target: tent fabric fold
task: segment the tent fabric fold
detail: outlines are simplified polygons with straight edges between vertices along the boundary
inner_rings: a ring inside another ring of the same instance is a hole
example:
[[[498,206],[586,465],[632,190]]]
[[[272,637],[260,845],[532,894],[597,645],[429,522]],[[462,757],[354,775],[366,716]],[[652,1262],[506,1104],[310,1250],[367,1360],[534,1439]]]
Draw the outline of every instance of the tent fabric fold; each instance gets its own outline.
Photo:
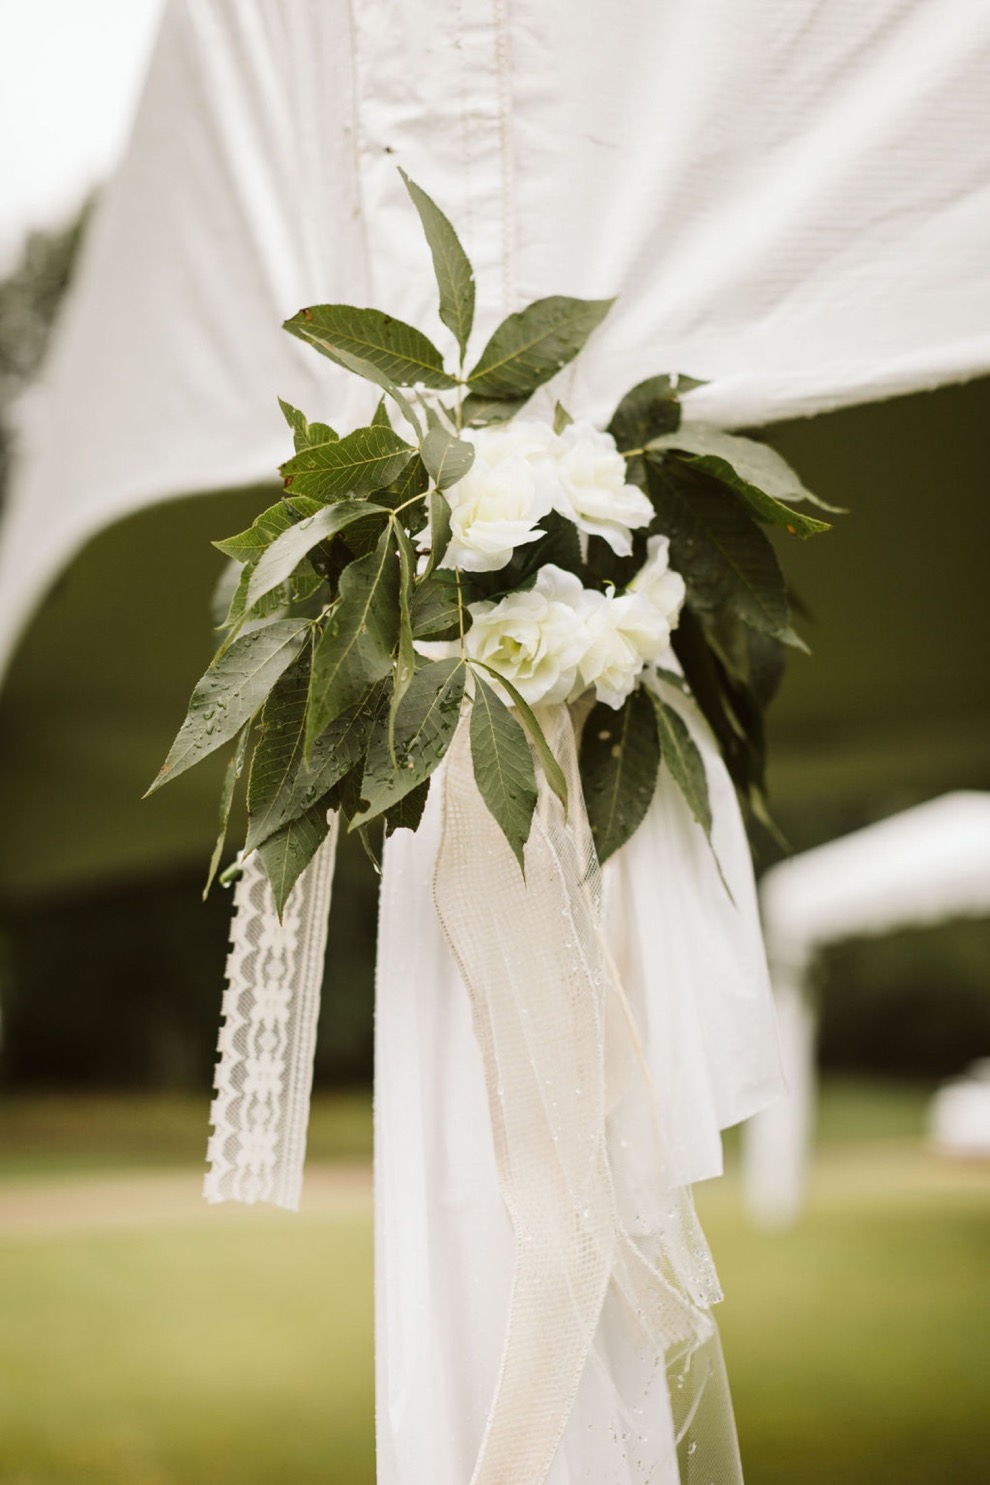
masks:
[[[435,0],[299,6],[287,0],[171,0],[164,20],[129,152],[99,209],[44,379],[23,410],[23,452],[0,537],[0,658],[7,656],[54,576],[92,534],[135,509],[170,496],[264,482],[288,450],[275,395],[344,427],[369,414],[369,392],[281,332],[280,322],[308,302],[374,303],[438,335],[429,257],[396,167],[402,166],[455,221],[478,272],[477,350],[502,315],[541,295],[619,296],[609,319],[555,390],[575,414],[601,420],[634,381],[667,369],[707,379],[689,399],[688,414],[728,426],[752,425],[969,378],[990,368],[990,10],[969,0],[804,0],[784,8],[758,0],[716,0],[705,6],[628,4],[604,13],[589,0],[468,1],[452,9]]]

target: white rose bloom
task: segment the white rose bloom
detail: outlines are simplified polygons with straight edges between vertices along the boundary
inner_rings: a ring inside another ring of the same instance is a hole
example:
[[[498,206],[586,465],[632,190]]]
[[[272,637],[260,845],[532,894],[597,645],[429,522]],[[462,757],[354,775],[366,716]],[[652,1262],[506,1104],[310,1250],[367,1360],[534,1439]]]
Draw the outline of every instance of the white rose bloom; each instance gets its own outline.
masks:
[[[545,533],[535,524],[553,508],[552,469],[545,452],[553,436],[551,428],[541,424],[521,423],[464,433],[475,445],[476,457],[467,475],[445,493],[451,508],[451,539],[442,566],[480,572],[499,570],[508,563],[517,547],[535,540]]]
[[[585,610],[589,642],[578,668],[579,688],[586,689],[593,686],[598,700],[618,710],[633,690],[645,665],[658,659],[670,643],[670,627],[664,615],[641,593],[628,593],[618,596],[588,593]]]
[[[685,585],[682,576],[669,568],[669,538],[657,534],[647,541],[647,561],[629,585],[629,591],[643,596],[665,617],[671,628],[676,627],[685,596]]]
[[[651,502],[638,488],[625,482],[626,465],[612,437],[584,421],[571,423],[555,441],[557,489],[554,498],[554,508],[584,532],[602,537],[617,555],[628,556],[632,550],[630,530],[648,525],[654,514]]]
[[[487,664],[512,683],[529,704],[564,702],[571,694],[589,638],[585,620],[585,591],[579,578],[549,563],[541,569],[533,589],[509,594],[498,603],[480,602],[470,606],[473,623],[464,640],[468,655]]]

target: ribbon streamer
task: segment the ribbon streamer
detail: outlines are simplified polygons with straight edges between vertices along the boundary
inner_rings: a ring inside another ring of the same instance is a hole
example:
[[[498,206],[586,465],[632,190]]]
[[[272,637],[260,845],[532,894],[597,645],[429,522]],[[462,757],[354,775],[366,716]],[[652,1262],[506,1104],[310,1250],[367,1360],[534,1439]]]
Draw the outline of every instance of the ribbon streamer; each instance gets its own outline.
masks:
[[[236,887],[218,1053],[208,1155],[211,1166],[204,1180],[204,1194],[209,1201],[269,1202],[291,1210],[298,1210],[309,1114],[315,1044],[337,837],[337,815],[333,813],[327,837],[291,891],[280,923],[271,890],[256,853],[247,858]]]
[[[566,707],[545,711],[543,729],[569,780],[569,818],[543,781],[527,847],[525,878],[474,784],[467,729],[460,728],[443,768],[444,819],[433,890],[439,918],[471,999],[475,1030],[482,1052],[500,1187],[514,1227],[515,1255],[512,1294],[497,1386],[471,1485],[542,1484],[560,1444],[589,1357],[619,1356],[614,1375],[630,1446],[650,1456],[636,1479],[741,1482],[732,1417],[717,1358],[717,1333],[707,1306],[719,1295],[711,1259],[687,1192],[671,1188],[649,1077],[628,1006],[606,952],[601,929],[601,879],[580,791],[573,726]]]

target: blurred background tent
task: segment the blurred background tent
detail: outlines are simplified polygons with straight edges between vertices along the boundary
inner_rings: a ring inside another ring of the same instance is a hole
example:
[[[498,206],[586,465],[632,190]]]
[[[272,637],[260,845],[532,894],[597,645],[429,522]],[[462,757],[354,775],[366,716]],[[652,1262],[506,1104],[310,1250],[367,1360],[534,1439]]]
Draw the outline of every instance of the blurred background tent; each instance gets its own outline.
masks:
[[[605,419],[616,396],[642,376],[673,369],[706,378],[687,415],[762,430],[818,494],[851,510],[826,538],[782,551],[814,658],[796,655],[771,716],[771,802],[790,843],[802,849],[950,788],[990,788],[990,700],[984,567],[990,536],[984,431],[990,422],[990,13],[961,0],[891,0],[622,7],[602,25],[595,5],[448,8],[371,0],[359,7],[169,0],[127,155],[87,224],[42,381],[20,405],[0,548],[0,660],[9,663],[0,703],[0,893],[6,926],[4,1075],[9,1079],[203,1084],[209,1078],[229,901],[198,906],[222,762],[141,803],[210,653],[209,598],[222,564],[208,541],[244,527],[272,497],[288,445],[275,394],[343,426],[368,410],[340,372],[280,332],[280,321],[308,302],[380,303],[429,329],[432,277],[395,166],[430,190],[462,231],[479,274],[480,328],[540,294],[620,295],[617,306],[561,395],[576,414]],[[331,953],[332,999],[321,1030],[324,1075],[368,1072],[374,878],[351,852],[338,890]],[[958,982],[956,1037],[931,1038],[925,1013],[895,1069],[939,1075],[990,1049],[990,1011],[970,941],[937,964]],[[656,59],[649,86],[618,101],[595,83],[633,49]],[[488,150],[491,168],[469,179],[460,166],[464,129]],[[68,273],[70,239],[49,249],[50,300]],[[425,91],[451,122],[442,138],[418,126]],[[16,317],[0,325],[6,346],[21,343]],[[570,91],[533,81],[565,75]],[[903,954],[923,980],[924,955]],[[859,1055],[840,1035],[839,1060]]]

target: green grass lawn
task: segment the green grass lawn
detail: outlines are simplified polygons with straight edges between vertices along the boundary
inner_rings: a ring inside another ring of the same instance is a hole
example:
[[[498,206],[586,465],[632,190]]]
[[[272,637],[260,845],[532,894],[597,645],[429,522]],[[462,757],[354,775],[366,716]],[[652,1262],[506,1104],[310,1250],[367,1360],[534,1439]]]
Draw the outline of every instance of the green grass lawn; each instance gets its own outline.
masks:
[[[215,1213],[170,1227],[0,1235],[0,1483],[7,1485],[370,1485],[373,1479],[372,1275],[370,1210],[356,1207],[291,1216],[250,1211],[241,1220],[213,1220]],[[936,1160],[920,1141],[923,1095],[847,1085],[827,1090],[808,1217],[790,1234],[755,1233],[743,1220],[736,1171],[698,1191],[698,1201],[728,1296],[720,1314],[749,1485],[973,1485],[990,1478],[990,1339],[990,1169]],[[72,1185],[101,1164],[122,1173],[138,1165],[140,1106],[77,1110],[101,1139],[102,1159],[86,1158],[69,1103],[0,1107],[0,1138],[19,1126],[29,1147],[20,1165],[8,1145],[6,1185],[60,1182],[71,1210]],[[314,1144],[340,1158],[367,1153],[368,1100],[353,1098],[320,1104]],[[198,1158],[202,1131],[180,1108],[147,1105],[155,1162],[187,1166]]]

